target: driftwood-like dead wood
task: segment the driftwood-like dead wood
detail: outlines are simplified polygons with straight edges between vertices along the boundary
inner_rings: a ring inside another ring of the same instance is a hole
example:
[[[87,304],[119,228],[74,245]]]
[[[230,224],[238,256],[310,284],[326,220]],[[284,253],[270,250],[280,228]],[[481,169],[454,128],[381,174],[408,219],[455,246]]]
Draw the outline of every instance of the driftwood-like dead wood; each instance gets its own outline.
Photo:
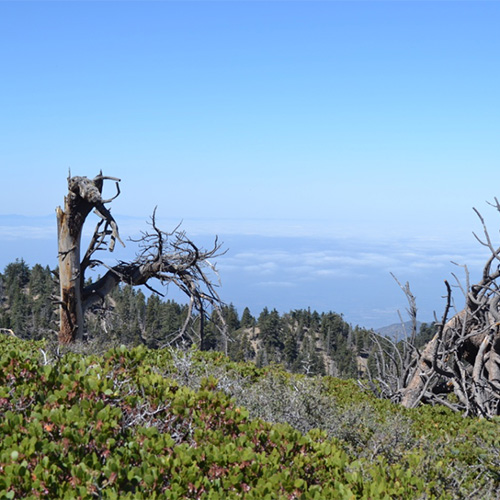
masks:
[[[205,321],[211,308],[218,312],[223,326],[225,324],[220,311],[221,301],[210,276],[218,273],[211,259],[222,255],[220,242],[216,238],[213,247],[209,250],[199,248],[178,227],[171,233],[163,232],[156,224],[156,208],[151,219],[151,230],[143,233],[141,238],[133,241],[139,244],[140,251],[133,262],[118,262],[115,266],[109,267],[95,257],[96,252],[104,250],[113,251],[117,241],[122,243],[116,222],[105,204],[109,203],[120,194],[119,179],[100,174],[93,179],[82,177],[68,177],[68,193],[65,198],[64,209],[57,208],[59,254],[60,306],[60,324],[59,341],[66,344],[82,337],[84,330],[84,312],[92,306],[101,301],[120,283],[131,285],[144,285],[154,292],[158,293],[151,284],[155,279],[162,285],[174,284],[189,297],[189,314],[180,335],[184,334],[194,313],[199,314],[199,343],[203,347]],[[80,262],[81,234],[86,218],[93,210],[100,218],[84,256]],[[107,270],[103,277],[92,283],[84,285],[86,270],[97,266],[105,266]],[[103,183],[107,180],[116,181],[116,195],[109,199],[102,199]]]
[[[12,329],[4,328],[0,328],[0,334],[3,334],[8,335],[13,337],[17,337],[13,330]]]
[[[415,301],[408,284],[404,287],[400,284],[410,304],[409,310],[413,326],[410,338],[399,342],[393,342],[388,339],[373,335],[375,368],[368,375],[368,382],[359,382],[377,395],[411,408],[421,403],[441,404],[465,414],[489,418],[500,415],[500,283],[500,248],[494,246],[482,215],[474,209],[482,224],[484,236],[480,238],[475,234],[476,239],[491,252],[484,266],[480,281],[470,287],[468,270],[465,265],[466,283],[464,287],[458,280],[458,286],[465,295],[465,308],[448,319],[452,301],[452,289],[446,280],[446,303],[441,321],[436,321],[437,332],[421,351],[415,347],[416,329],[416,312]],[[491,204],[500,213],[500,203],[495,197],[495,203]]]

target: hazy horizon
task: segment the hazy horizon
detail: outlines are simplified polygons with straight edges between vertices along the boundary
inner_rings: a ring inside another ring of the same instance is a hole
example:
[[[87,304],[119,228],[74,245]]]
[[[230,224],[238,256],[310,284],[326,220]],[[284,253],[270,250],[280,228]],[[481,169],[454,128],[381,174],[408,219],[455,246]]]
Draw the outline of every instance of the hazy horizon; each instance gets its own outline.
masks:
[[[444,279],[455,285],[451,272],[463,279],[463,270],[450,263],[468,264],[472,279],[478,276],[489,254],[470,236],[470,242],[452,251],[440,242],[408,240],[370,242],[348,238],[251,234],[253,223],[249,228],[249,234],[241,234],[227,227],[221,232],[211,232],[215,226],[224,227],[221,221],[199,218],[184,220],[182,227],[194,241],[208,248],[217,234],[227,253],[216,259],[221,285],[220,296],[227,303],[233,303],[240,314],[248,306],[254,315],[258,315],[264,307],[275,308],[282,313],[295,309],[306,309],[343,314],[348,323],[369,328],[377,328],[399,322],[398,310],[406,321],[406,305],[405,297],[392,277],[391,272],[402,282],[409,281],[413,292],[417,297],[418,319],[423,322],[432,322],[434,311],[440,319],[444,306]],[[37,216],[24,216],[0,215],[0,240],[3,249],[0,261],[0,272],[17,258],[22,258],[31,266],[37,263],[53,267],[57,265],[57,240],[55,215]],[[138,217],[114,214],[127,248],[117,247],[114,253],[102,253],[98,256],[111,266],[119,259],[132,260],[138,247],[126,238],[139,236],[141,229],[147,229],[146,220]],[[180,222],[159,217],[157,223],[166,230],[171,230]],[[85,227],[83,247],[93,230],[95,221],[91,217]],[[165,299],[184,300],[184,297],[170,288]],[[461,297],[457,289],[455,298],[460,305]]]

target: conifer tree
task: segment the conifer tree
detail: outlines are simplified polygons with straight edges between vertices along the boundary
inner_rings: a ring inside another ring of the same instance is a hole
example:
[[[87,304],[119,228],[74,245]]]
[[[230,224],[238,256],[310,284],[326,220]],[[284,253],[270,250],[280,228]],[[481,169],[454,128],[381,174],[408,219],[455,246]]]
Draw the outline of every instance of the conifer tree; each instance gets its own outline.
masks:
[[[250,328],[254,326],[255,324],[255,318],[251,315],[249,307],[245,307],[243,311],[240,323],[241,328]]]

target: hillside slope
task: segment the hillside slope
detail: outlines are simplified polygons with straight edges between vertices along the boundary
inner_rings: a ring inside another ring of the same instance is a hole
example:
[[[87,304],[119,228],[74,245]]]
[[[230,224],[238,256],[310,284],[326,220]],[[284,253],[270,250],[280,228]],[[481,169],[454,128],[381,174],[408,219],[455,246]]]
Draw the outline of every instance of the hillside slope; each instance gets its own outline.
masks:
[[[466,419],[441,409],[427,407],[409,411],[360,392],[353,381],[292,375],[277,366],[258,369],[252,364],[231,362],[220,353],[119,347],[99,356],[53,350],[44,342],[25,341],[0,335],[0,498],[225,498],[272,499],[317,498],[368,499],[397,498],[495,498],[500,484],[498,423]]]

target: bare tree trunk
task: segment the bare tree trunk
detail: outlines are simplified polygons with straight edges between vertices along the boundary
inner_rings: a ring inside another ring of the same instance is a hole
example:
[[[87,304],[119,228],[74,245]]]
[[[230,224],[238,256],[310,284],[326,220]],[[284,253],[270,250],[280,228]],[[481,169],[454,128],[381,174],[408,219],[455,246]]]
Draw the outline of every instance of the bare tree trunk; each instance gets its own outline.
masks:
[[[59,270],[60,292],[60,320],[59,343],[66,344],[82,337],[83,333],[83,313],[81,301],[80,258],[81,228],[76,234],[69,229],[73,227],[74,220],[74,216],[71,212],[66,201],[64,211],[58,206],[57,211],[58,239]]]
[[[56,208],[58,235],[58,247],[60,294],[60,320],[59,343],[66,344],[83,337],[82,277],[83,277],[80,258],[81,250],[81,236],[84,223],[91,210],[98,205],[102,206],[101,192],[103,183],[102,174],[93,181],[85,177],[68,177],[68,193],[64,199],[64,211],[60,206]]]

